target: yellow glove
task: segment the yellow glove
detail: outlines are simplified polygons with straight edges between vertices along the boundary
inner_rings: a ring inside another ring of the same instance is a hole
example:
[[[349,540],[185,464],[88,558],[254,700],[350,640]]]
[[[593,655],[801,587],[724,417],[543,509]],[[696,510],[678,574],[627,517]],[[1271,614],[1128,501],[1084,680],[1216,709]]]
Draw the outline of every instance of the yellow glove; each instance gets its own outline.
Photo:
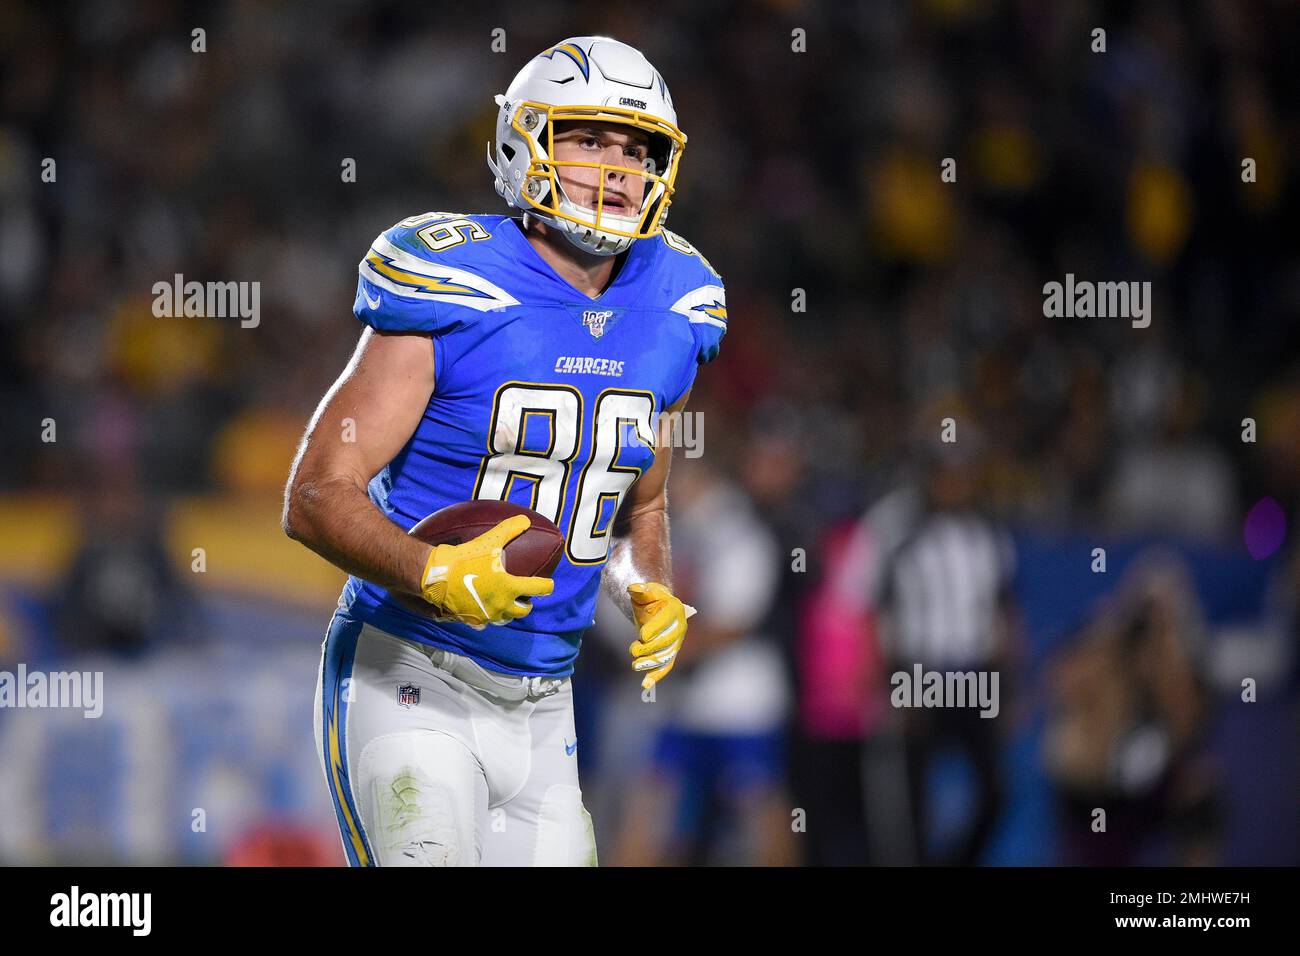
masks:
[[[529,528],[531,523],[527,515],[515,515],[475,538],[459,545],[439,545],[434,547],[426,564],[422,578],[422,596],[438,609],[440,619],[454,619],[481,631],[489,624],[503,624],[531,613],[532,603],[519,598],[552,594],[554,581],[545,577],[518,577],[505,571],[502,558],[504,546]]]
[[[647,672],[642,682],[643,689],[649,689],[670,672],[685,635],[687,627],[687,618],[694,613],[694,609],[678,600],[663,584],[649,582],[629,585],[627,589],[631,598],[634,617],[640,632],[640,639],[632,643],[629,649],[633,659],[633,669],[638,672]]]

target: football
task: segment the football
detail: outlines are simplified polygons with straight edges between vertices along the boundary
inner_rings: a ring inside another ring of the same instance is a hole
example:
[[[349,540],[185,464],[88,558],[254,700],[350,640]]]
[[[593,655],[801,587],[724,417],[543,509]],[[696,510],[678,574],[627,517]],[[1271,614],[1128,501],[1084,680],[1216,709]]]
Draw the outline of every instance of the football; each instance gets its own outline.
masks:
[[[517,504],[496,500],[474,500],[448,506],[424,518],[411,529],[409,534],[429,544],[461,544],[490,530],[503,520],[521,514],[529,516],[532,525],[525,532],[506,544],[502,559],[508,573],[520,576],[551,576],[558,565],[565,546],[564,536],[555,524],[535,511]]]
[[[555,524],[535,511],[516,504],[495,500],[473,500],[448,506],[425,517],[410,530],[410,535],[430,544],[460,544],[492,529],[501,521],[518,514],[526,514],[532,523],[525,532],[506,544],[503,553],[503,563],[509,573],[521,576],[550,576],[557,567],[565,545],[563,534]],[[433,607],[416,596],[394,591],[390,593],[397,602],[410,611],[428,616]]]

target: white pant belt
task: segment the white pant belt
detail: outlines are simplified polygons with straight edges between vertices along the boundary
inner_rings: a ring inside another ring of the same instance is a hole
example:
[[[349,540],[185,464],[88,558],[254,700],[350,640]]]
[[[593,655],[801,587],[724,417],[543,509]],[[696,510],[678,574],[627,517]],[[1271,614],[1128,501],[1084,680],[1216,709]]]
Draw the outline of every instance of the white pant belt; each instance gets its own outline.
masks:
[[[470,658],[441,648],[425,645],[423,647],[433,664],[465,682],[491,695],[508,701],[539,700],[558,692],[567,678],[553,678],[541,676],[523,676],[502,674],[488,670]]]

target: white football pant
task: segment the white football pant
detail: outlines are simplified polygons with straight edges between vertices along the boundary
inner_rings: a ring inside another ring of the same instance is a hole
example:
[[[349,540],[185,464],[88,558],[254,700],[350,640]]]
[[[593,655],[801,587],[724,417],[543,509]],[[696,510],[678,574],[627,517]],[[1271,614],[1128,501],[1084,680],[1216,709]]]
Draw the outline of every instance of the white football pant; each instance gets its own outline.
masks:
[[[334,617],[324,643],[316,693],[315,740],[340,826],[345,853],[351,865],[416,866],[570,866],[597,865],[594,832],[579,789],[570,679],[521,678],[489,673],[473,662],[357,622],[340,612]]]

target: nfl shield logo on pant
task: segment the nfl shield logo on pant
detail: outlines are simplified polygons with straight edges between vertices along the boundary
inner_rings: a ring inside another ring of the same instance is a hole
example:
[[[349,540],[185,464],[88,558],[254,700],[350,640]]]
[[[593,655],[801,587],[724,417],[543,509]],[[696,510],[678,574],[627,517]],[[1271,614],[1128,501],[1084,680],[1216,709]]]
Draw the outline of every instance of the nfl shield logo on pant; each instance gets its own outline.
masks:
[[[397,700],[400,706],[409,708],[418,705],[420,697],[420,687],[409,683],[400,685],[397,687]]]

